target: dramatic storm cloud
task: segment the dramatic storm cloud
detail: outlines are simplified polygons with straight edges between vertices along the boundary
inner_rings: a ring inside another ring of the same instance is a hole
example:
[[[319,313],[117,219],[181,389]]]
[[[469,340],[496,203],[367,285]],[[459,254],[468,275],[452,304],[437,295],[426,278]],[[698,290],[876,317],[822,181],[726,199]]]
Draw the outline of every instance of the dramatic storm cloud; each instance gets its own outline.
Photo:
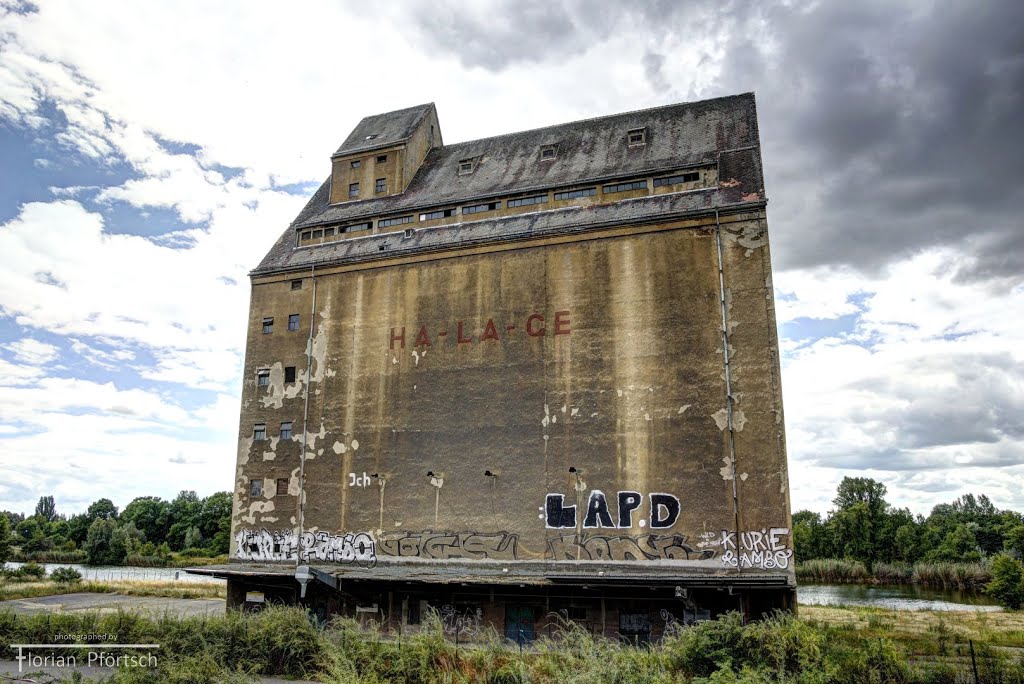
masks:
[[[1007,0],[986,3],[812,2],[555,2],[313,3],[292,14],[248,3],[108,4],[101,8],[57,0],[35,5],[0,0],[0,463],[0,507],[29,510],[39,496],[53,493],[67,511],[106,495],[122,505],[135,495],[226,489],[231,481],[248,295],[247,274],[329,171],[328,157],[363,115],[436,101],[446,143],[599,115],[746,91],[757,93],[774,264],[794,508],[827,509],[832,486],[848,473],[876,477],[890,486],[890,500],[920,511],[967,491],[987,493],[1001,506],[1024,507],[1024,225],[1017,213],[1024,196],[1021,115],[1024,110],[1024,4]]]

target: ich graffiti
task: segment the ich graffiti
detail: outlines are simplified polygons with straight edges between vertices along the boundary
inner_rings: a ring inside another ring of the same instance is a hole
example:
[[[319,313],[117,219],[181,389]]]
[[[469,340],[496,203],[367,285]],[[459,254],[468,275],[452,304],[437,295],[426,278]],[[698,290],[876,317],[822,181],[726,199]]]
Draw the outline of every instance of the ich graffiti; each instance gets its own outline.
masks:
[[[639,492],[629,491],[621,491],[617,493],[617,517],[614,521],[608,505],[606,494],[599,490],[592,490],[588,500],[585,516],[582,522],[582,528],[632,528],[634,524],[634,512],[641,508],[644,498]],[[653,529],[666,529],[675,524],[679,516],[681,507],[678,497],[664,493],[650,493],[648,497],[649,507],[647,517],[637,520],[638,527],[648,526]],[[546,496],[545,511],[546,527],[550,529],[569,528],[577,528],[577,505],[565,505],[566,494],[550,493]]]
[[[721,562],[732,567],[766,569],[788,569],[794,552],[781,538],[790,535],[790,528],[771,528],[739,533],[738,538],[736,532],[722,530],[719,544],[723,550]]]
[[[298,535],[292,530],[269,531],[264,528],[259,530],[241,530],[235,535],[236,549],[235,557],[241,560],[260,562],[291,561],[319,561],[343,564],[353,564],[371,568],[376,565],[376,543],[369,533],[350,533],[336,535],[325,532],[303,532],[300,546]]]

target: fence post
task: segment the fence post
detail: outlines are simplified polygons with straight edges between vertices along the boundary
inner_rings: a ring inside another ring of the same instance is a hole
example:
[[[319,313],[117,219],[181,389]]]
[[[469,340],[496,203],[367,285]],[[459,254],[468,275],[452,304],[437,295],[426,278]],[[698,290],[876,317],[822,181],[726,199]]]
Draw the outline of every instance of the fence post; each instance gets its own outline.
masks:
[[[973,671],[975,684],[979,684],[979,678],[977,665],[974,646],[973,645],[973,640],[969,640],[969,644]]]

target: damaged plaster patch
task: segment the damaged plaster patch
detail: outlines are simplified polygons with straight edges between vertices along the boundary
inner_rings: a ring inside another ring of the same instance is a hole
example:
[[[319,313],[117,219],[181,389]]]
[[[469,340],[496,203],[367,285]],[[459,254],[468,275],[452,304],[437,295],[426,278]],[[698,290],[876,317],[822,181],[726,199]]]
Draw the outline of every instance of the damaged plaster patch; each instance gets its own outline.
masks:
[[[748,473],[745,472],[739,475],[740,480],[745,482],[746,481],[748,477]]]
[[[347,449],[345,445],[338,441],[336,441],[332,448],[335,454],[340,454],[344,453]]]
[[[723,231],[723,235],[727,241],[734,242],[747,249],[745,256],[750,256],[753,250],[763,247],[765,243],[766,235],[764,228],[756,224],[745,223],[740,231],[729,228]]]
[[[726,408],[722,408],[711,416],[720,430],[723,431],[727,429],[728,425],[728,412]]]
[[[273,451],[264,451],[261,458],[265,461],[270,461],[275,460],[277,454]]]
[[[284,365],[280,362],[276,362],[269,368],[269,381],[266,388],[267,394],[260,398],[263,408],[282,408],[284,399],[291,399],[301,395],[305,382],[305,374],[296,373],[296,382],[285,385]]]
[[[551,422],[551,418],[548,405],[544,403],[544,416],[541,422],[542,427],[547,428]]]
[[[293,470],[289,479],[288,490],[289,495],[296,496],[299,494],[299,476],[298,478],[299,469],[298,467]],[[292,520],[292,524],[295,524],[295,520],[293,516]]]
[[[244,465],[248,463],[249,459],[249,454],[254,440],[251,436],[239,440],[239,448],[237,461],[238,465]]]
[[[728,481],[733,479],[733,469],[734,459],[729,456],[724,456],[722,460],[724,464],[720,469],[720,473],[724,481]]]
[[[573,407],[570,414],[570,417],[574,417],[578,415],[580,411],[581,410],[577,407]]]
[[[733,426],[734,430],[738,432],[742,430],[747,420],[743,411],[738,409],[734,409],[733,414]]]
[[[680,406],[677,412],[681,416],[687,409],[691,407],[690,403],[684,405]]]
[[[242,519],[250,525],[256,524],[256,516],[265,512],[272,512],[275,508],[274,501],[260,501],[252,502],[249,507],[249,511],[247,515],[243,515]]]

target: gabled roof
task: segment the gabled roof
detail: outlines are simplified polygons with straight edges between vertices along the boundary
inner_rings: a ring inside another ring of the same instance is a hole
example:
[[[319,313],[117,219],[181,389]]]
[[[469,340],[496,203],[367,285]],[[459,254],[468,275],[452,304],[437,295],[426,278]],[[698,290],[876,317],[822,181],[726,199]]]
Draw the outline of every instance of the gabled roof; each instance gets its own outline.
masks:
[[[433,102],[396,111],[364,117],[332,156],[339,156],[372,150],[397,144],[408,140],[415,131],[417,126],[434,106]]]
[[[586,230],[597,225],[640,220],[644,216],[670,217],[765,205],[754,94],[745,94],[620,114],[432,148],[403,194],[330,205],[330,178],[325,181],[252,274],[256,275],[330,262],[341,263],[395,255],[395,251],[439,249],[441,244],[482,242],[551,231]],[[410,213],[431,207],[450,206],[552,188],[593,184],[708,165],[718,166],[719,186],[694,193],[650,196],[604,206],[547,211],[416,230],[417,238],[397,246],[395,233],[373,234],[294,250],[296,230],[313,226],[355,222],[372,217]],[[645,145],[627,146],[627,132],[645,128]],[[474,172],[459,176],[459,161],[474,158]],[[558,145],[555,160],[540,159],[542,146]],[[363,123],[379,117],[367,117],[349,137],[346,146],[359,133]],[[380,116],[389,117],[421,107]]]
[[[317,192],[292,223],[293,228],[358,220],[367,217],[413,210],[547,188],[610,180],[716,163],[720,151],[759,145],[754,97],[752,93],[703,101],[670,105],[432,148],[403,194],[380,198],[329,204],[329,192]],[[363,123],[383,117],[410,120],[412,109],[364,119],[342,147],[366,129]],[[627,131],[645,128],[646,144],[629,147],[626,142]],[[476,159],[475,169],[472,174],[458,175],[458,164],[462,159]],[[540,147],[557,144],[557,158],[547,161],[540,160]]]

